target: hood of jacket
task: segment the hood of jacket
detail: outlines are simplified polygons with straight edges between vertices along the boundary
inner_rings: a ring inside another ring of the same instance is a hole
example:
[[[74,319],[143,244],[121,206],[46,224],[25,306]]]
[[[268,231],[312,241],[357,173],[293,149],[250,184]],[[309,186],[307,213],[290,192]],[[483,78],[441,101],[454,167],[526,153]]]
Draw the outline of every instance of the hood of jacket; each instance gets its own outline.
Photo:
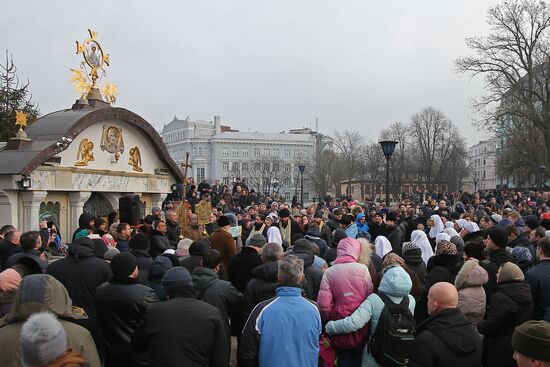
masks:
[[[82,213],[79,218],[78,222],[81,229],[92,229],[92,227],[90,224],[91,221],[95,219],[93,215],[88,213]]]
[[[267,281],[277,281],[278,273],[278,265],[276,261],[270,261],[258,266],[252,270],[251,275],[254,278],[261,279]]]
[[[402,253],[402,257],[408,265],[409,264],[416,266],[419,265],[423,262],[422,255],[422,250],[419,248],[411,248],[413,249],[408,249],[406,252]]]
[[[437,255],[430,258],[427,265],[427,270],[428,274],[435,266],[441,266],[448,269],[452,273],[457,274],[460,269],[462,265],[462,259],[457,255]]]
[[[369,229],[369,227],[367,223],[367,221],[366,219],[364,223],[362,223],[359,221],[363,218],[365,218],[365,214],[363,213],[359,213],[356,218],[355,224],[357,225],[358,231],[367,232]]]
[[[315,255],[311,253],[307,252],[293,252],[293,254],[304,261],[304,269],[312,265],[314,261]]]
[[[409,294],[412,287],[412,283],[411,279],[409,275],[402,267],[398,266],[389,267],[385,272],[384,271],[378,290],[387,295],[398,297],[403,297]]]
[[[201,291],[206,289],[214,283],[219,280],[218,274],[211,269],[203,267],[198,267],[192,271],[192,278],[193,286],[197,291]]]
[[[95,257],[95,247],[91,238],[86,237],[82,237],[75,240],[74,243],[70,244],[68,248],[68,255],[76,259],[81,258]]]
[[[489,252],[489,258],[491,262],[493,262],[499,266],[509,261],[514,262],[512,255],[505,249],[501,248],[497,249]]]
[[[337,252],[337,261],[346,257],[350,257],[349,262],[358,260],[361,250],[361,246],[359,242],[355,238],[347,237],[343,239],[338,243]]]
[[[476,335],[476,333],[470,320],[463,315],[461,311],[455,308],[444,310],[432,316],[419,326],[418,331],[429,330],[439,339],[457,356],[465,356],[472,353],[480,347],[480,342]]]
[[[173,263],[171,259],[166,256],[161,255],[156,257],[154,261],[149,268],[149,272],[148,276],[149,280],[161,280],[165,274],[169,269],[173,267]]]
[[[198,240],[200,241],[195,241],[190,245],[189,250],[189,254],[193,256],[200,256],[202,257],[205,252],[210,248],[210,246],[208,242],[204,240]]]
[[[310,230],[306,231],[304,235],[307,236],[308,236],[314,239],[319,239],[320,235],[320,231],[318,230],[308,229]]]
[[[530,286],[526,283],[520,282],[510,281],[512,282],[504,282],[497,285],[497,292],[502,292],[513,300],[519,305],[524,307],[529,306],[532,302],[532,294]]]
[[[35,274],[23,277],[13,303],[10,313],[0,320],[0,327],[4,325],[18,321],[26,320],[30,315],[38,312],[49,311],[60,317],[72,319],[81,319],[86,318],[83,312],[79,312],[80,309],[72,307],[72,301],[64,285],[52,276],[47,274]]]
[[[488,273],[484,268],[479,265],[479,260],[471,258],[465,262],[458,273],[455,280],[455,285],[457,289],[460,289],[468,287],[482,286],[483,284],[487,283],[488,279]]]

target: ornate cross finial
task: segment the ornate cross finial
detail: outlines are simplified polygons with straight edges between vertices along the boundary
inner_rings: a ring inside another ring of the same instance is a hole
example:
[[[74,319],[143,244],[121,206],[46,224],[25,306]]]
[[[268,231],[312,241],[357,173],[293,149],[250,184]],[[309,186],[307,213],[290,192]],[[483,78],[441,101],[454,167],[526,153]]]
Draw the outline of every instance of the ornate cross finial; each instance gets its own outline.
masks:
[[[84,59],[83,66],[87,65],[91,70],[89,74],[91,78],[92,82],[91,88],[97,88],[97,81],[99,77],[99,71],[102,71],[103,75],[105,73],[104,66],[105,65],[109,66],[109,55],[105,54],[101,46],[97,40],[97,33],[89,29],[88,31],[90,35],[81,45],[78,41],[76,41],[77,47],[76,54],[83,54]]]
[[[23,112],[17,111],[16,114],[16,125],[19,125],[19,130],[21,131],[25,130],[23,128],[25,127],[26,129],[27,125],[27,114]]]

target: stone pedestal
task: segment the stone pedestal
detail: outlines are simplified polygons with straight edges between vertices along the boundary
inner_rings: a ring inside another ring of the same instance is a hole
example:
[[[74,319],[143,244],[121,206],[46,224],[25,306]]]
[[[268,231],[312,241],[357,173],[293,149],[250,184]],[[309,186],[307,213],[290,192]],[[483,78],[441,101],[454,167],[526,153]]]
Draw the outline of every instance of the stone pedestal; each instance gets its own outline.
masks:
[[[47,195],[48,191],[21,191],[21,197],[23,208],[23,226],[22,231],[32,231],[30,230],[39,231],[39,219],[40,205]]]
[[[154,193],[150,195],[151,198],[152,206],[151,208],[147,208],[147,213],[145,214],[151,214],[151,211],[153,207],[159,207],[162,211],[162,203],[167,195],[163,194]]]
[[[91,192],[84,191],[82,192],[73,192],[69,193],[69,213],[70,211],[69,229],[71,233],[79,227],[78,222],[79,217],[83,213],[83,209],[84,205],[91,195]],[[69,241],[69,237],[67,237],[67,241]]]

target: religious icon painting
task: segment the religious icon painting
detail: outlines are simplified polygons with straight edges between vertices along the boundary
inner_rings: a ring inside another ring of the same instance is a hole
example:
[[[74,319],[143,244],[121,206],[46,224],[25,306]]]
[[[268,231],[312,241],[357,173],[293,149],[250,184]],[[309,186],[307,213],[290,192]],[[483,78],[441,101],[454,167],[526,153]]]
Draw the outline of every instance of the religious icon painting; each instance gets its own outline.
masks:
[[[124,144],[123,139],[122,132],[121,128],[113,126],[105,125],[104,124],[101,142],[100,146],[102,150],[114,154],[118,153],[120,156],[124,151]]]

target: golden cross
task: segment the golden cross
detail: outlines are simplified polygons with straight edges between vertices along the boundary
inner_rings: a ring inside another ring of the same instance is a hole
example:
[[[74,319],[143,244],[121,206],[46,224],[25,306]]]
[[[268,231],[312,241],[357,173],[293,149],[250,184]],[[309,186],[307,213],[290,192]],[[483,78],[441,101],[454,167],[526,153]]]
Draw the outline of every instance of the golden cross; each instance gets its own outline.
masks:
[[[190,153],[188,152],[186,152],[186,158],[185,163],[181,163],[180,166],[183,170],[184,176],[184,181],[183,183],[185,189],[185,187],[187,176],[187,169],[192,167],[192,165],[193,164],[189,163],[189,157]]]
[[[23,130],[23,127],[27,127],[27,114],[23,112],[16,111],[16,122],[15,124],[20,126],[20,129],[18,130]]]
[[[192,165],[189,161],[189,157],[190,153],[186,151],[186,156],[185,163],[181,163],[180,166],[182,168],[184,176],[183,182],[182,203],[181,205],[183,209],[182,210],[182,225],[180,229],[180,239],[184,237],[183,235],[184,231],[187,226],[187,209],[186,202],[187,204],[186,195],[186,187],[187,173],[187,169],[192,167]]]

